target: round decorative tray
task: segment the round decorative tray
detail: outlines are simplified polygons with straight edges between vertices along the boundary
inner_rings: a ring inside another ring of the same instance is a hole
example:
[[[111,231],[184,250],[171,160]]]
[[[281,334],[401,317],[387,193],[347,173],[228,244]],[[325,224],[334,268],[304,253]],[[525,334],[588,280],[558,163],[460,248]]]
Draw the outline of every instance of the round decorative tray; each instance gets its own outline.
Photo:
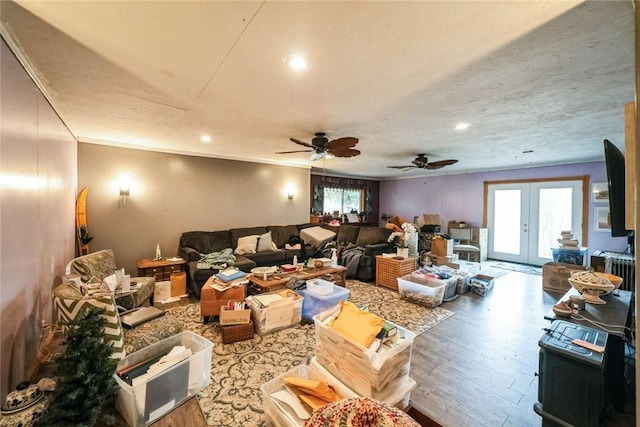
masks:
[[[278,266],[271,266],[267,267],[256,267],[251,270],[251,273],[258,275],[265,275],[269,276],[273,274],[278,270]]]

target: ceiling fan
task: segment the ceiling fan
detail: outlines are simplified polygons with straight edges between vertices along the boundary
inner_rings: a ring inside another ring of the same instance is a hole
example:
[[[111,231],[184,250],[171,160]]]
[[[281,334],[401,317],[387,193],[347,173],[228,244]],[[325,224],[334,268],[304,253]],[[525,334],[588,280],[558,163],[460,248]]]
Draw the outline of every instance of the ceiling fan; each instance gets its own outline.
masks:
[[[425,154],[418,154],[416,158],[412,161],[412,165],[400,166],[387,166],[390,168],[401,169],[404,171],[415,168],[422,169],[430,169],[428,170],[439,169],[456,163],[459,161],[453,159],[430,162]]]
[[[306,150],[299,150],[278,152],[275,154],[286,154],[304,152],[312,152],[310,160],[313,161],[323,158],[329,155],[336,157],[353,157],[359,155],[360,151],[352,148],[359,142],[358,138],[350,137],[343,137],[329,141],[324,132],[318,132],[315,135],[310,144],[295,138],[290,138],[291,141],[299,145],[310,148]]]

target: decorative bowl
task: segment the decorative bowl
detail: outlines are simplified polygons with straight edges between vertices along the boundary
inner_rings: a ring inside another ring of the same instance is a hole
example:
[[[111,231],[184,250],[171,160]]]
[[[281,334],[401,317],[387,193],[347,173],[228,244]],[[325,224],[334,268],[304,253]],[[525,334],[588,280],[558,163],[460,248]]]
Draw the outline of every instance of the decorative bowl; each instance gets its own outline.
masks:
[[[564,301],[560,301],[552,307],[552,309],[556,316],[562,318],[570,318],[573,313],[573,310]]]
[[[276,266],[268,266],[266,267],[256,267],[251,270],[251,273],[261,276],[265,275],[270,276],[274,274],[278,269],[278,267]]]
[[[572,287],[573,287],[584,296],[586,303],[595,304],[605,304],[606,302],[599,298],[601,296],[606,295],[615,289],[615,286],[610,282],[608,278],[598,273],[587,271],[573,271],[570,278],[568,280]]]
[[[8,394],[1,408],[1,412],[3,415],[12,414],[23,410],[35,404],[41,400],[44,394],[36,384],[30,384],[27,382],[21,382],[16,389]]]
[[[623,278],[612,274],[600,272],[597,272],[598,275],[603,276],[609,280],[614,286],[615,288],[613,289],[618,289],[622,283],[623,282]]]

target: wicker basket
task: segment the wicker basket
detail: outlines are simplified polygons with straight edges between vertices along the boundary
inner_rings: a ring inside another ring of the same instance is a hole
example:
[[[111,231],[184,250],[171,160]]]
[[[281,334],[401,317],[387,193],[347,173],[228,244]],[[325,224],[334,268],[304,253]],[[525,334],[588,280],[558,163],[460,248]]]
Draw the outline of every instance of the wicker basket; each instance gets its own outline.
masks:
[[[246,324],[233,325],[229,326],[221,326],[222,339],[222,343],[227,344],[245,340],[252,339],[254,335],[254,327],[253,322],[250,321],[250,323]]]
[[[378,256],[376,258],[376,284],[382,286],[392,289],[398,290],[397,278],[413,272],[416,268],[417,257],[411,257],[400,260]]]

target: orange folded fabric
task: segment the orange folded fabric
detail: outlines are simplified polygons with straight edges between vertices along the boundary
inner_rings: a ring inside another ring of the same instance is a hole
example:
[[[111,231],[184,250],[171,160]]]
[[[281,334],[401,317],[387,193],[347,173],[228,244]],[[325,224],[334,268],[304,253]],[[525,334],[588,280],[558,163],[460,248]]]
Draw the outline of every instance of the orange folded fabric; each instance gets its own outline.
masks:
[[[368,347],[374,340],[384,324],[384,319],[370,312],[361,310],[353,303],[349,301],[341,301],[341,312],[332,323],[331,328],[348,338],[363,346]]]

